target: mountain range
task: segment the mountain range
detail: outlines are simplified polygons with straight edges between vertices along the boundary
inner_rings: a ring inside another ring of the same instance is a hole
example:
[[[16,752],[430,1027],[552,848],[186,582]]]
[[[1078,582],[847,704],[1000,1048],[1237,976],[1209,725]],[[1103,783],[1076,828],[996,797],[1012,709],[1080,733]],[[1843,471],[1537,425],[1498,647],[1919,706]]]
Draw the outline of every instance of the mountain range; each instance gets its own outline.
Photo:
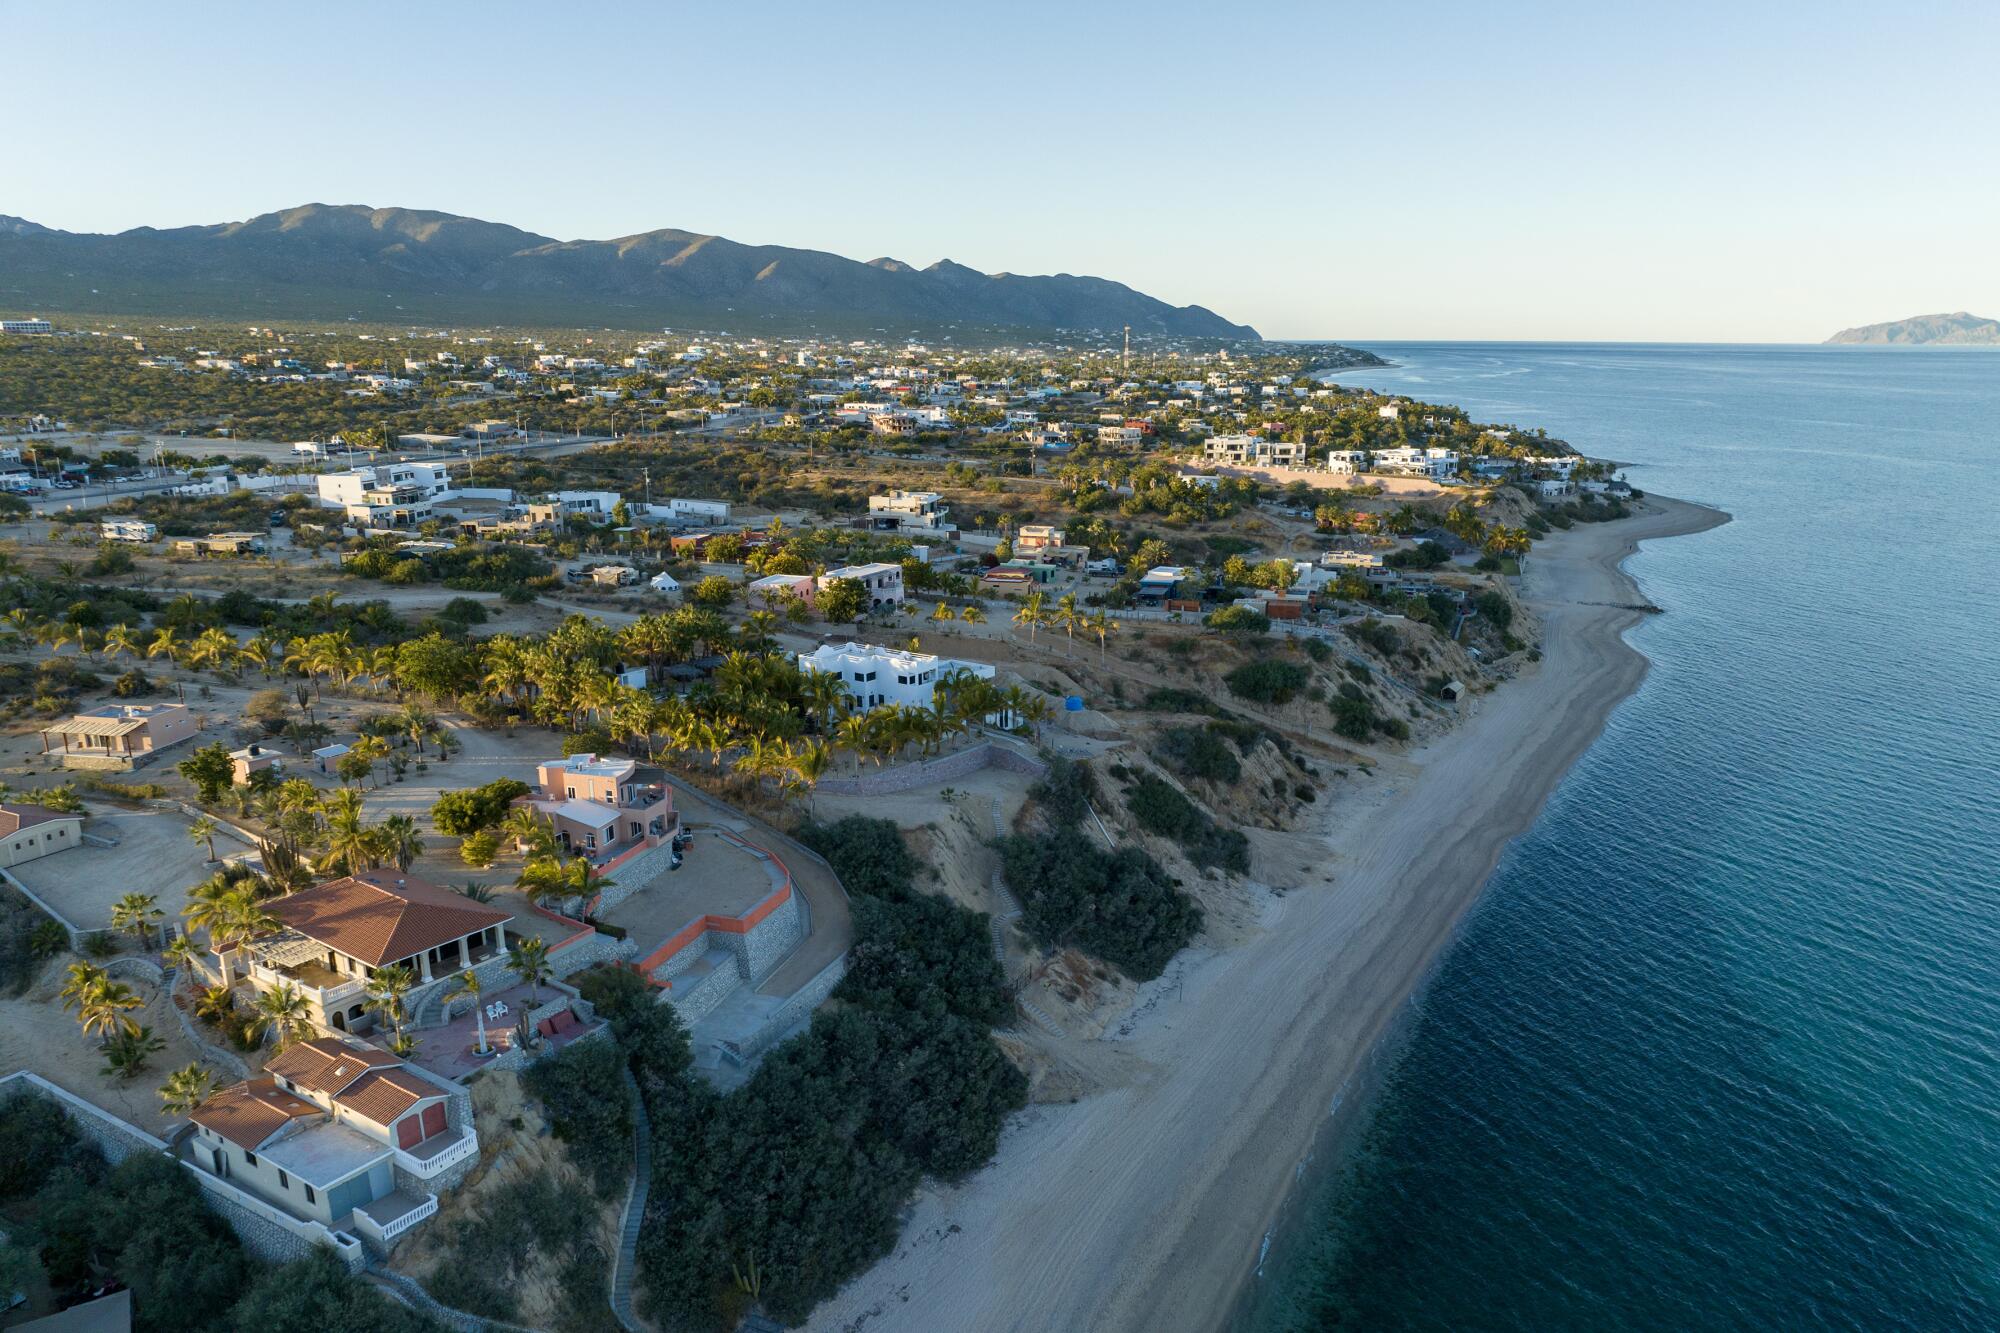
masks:
[[[1829,344],[1928,344],[1951,345],[2000,345],[2000,321],[1960,312],[1927,315],[1842,330],[1825,341]]]
[[[1258,333],[1199,306],[1173,306],[1114,281],[1089,276],[987,274],[945,259],[922,269],[885,257],[864,263],[821,251],[764,245],[670,229],[606,240],[557,240],[498,223],[419,209],[310,204],[233,223],[101,234],[58,231],[20,218],[0,216],[0,304],[27,312],[90,312],[268,319],[304,318],[645,328],[682,325],[794,332],[1096,331],[1223,339],[1257,339]]]

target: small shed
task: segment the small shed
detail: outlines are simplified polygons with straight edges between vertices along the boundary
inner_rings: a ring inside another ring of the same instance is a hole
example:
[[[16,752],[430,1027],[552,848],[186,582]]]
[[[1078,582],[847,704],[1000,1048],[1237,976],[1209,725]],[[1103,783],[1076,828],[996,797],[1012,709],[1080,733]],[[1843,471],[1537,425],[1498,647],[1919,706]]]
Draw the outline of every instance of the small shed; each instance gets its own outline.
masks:
[[[312,758],[318,771],[323,774],[332,774],[337,761],[349,752],[350,747],[343,743],[335,743],[312,751]]]
[[[1461,701],[1466,692],[1466,686],[1460,680],[1454,679],[1446,682],[1440,689],[1439,693],[1441,698],[1454,703]]]

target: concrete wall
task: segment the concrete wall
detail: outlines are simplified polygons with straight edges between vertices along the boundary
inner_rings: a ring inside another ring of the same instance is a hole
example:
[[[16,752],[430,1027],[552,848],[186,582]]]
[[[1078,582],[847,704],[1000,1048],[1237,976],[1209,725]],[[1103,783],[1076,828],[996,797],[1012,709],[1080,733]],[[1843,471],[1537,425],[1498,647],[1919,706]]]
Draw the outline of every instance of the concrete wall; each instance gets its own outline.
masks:
[[[231,1225],[248,1251],[269,1262],[282,1263],[306,1257],[317,1247],[329,1248],[351,1271],[360,1271],[366,1257],[357,1238],[297,1219],[185,1161],[180,1164],[191,1173],[217,1214]],[[136,1152],[148,1151],[172,1154],[167,1143],[24,1070],[0,1079],[0,1103],[18,1096],[41,1096],[63,1108],[80,1135],[115,1165]]]
[[[742,984],[742,978],[736,966],[717,966],[689,988],[670,990],[664,994],[684,1024],[690,1025],[714,1010],[722,1001]]]
[[[872,769],[864,767],[856,774],[826,774],[817,785],[819,790],[832,794],[851,795],[881,795],[966,778],[988,767],[994,767],[1038,777],[1047,770],[1044,764],[1001,745],[986,741],[937,759]]]

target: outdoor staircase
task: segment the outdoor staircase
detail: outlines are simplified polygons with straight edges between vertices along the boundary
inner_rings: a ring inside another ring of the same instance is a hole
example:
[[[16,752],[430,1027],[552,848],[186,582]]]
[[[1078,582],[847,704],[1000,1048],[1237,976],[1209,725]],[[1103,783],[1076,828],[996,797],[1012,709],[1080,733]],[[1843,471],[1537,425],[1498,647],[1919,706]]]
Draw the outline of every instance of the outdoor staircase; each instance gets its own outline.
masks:
[[[990,879],[993,900],[999,909],[989,920],[994,959],[1004,967],[1006,961],[1003,925],[1023,915],[1018,901],[1005,884],[997,857]],[[990,816],[995,839],[1004,838],[1005,830],[997,800],[990,801]]]
[[[1051,1035],[1059,1037],[1067,1036],[1064,1030],[1044,1011],[1023,995],[1018,993],[1015,997],[1017,1005],[1025,1013],[1040,1027]]]
[[[611,1306],[622,1327],[630,1333],[637,1333],[642,1327],[633,1311],[632,1294],[637,1243],[648,1194],[651,1167],[649,1122],[636,1080],[628,1068],[623,1074],[634,1111],[634,1176],[625,1209],[611,1283]]]

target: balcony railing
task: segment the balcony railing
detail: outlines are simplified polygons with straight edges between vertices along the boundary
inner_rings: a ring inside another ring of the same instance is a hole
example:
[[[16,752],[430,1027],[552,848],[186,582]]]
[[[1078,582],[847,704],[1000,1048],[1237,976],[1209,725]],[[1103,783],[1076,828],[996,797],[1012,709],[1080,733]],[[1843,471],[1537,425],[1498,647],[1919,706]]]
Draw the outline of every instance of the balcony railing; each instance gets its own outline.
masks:
[[[354,1209],[353,1227],[385,1247],[402,1234],[438,1212],[438,1200],[436,1194],[427,1194],[404,1211],[384,1219],[376,1215],[389,1210],[383,1206],[410,1197],[399,1192]]]
[[[454,1132],[458,1137],[446,1141],[434,1150],[431,1146],[436,1140],[421,1143],[413,1150],[395,1149],[395,1161],[405,1170],[423,1179],[433,1178],[448,1168],[476,1155],[478,1151],[477,1132],[468,1128]]]

